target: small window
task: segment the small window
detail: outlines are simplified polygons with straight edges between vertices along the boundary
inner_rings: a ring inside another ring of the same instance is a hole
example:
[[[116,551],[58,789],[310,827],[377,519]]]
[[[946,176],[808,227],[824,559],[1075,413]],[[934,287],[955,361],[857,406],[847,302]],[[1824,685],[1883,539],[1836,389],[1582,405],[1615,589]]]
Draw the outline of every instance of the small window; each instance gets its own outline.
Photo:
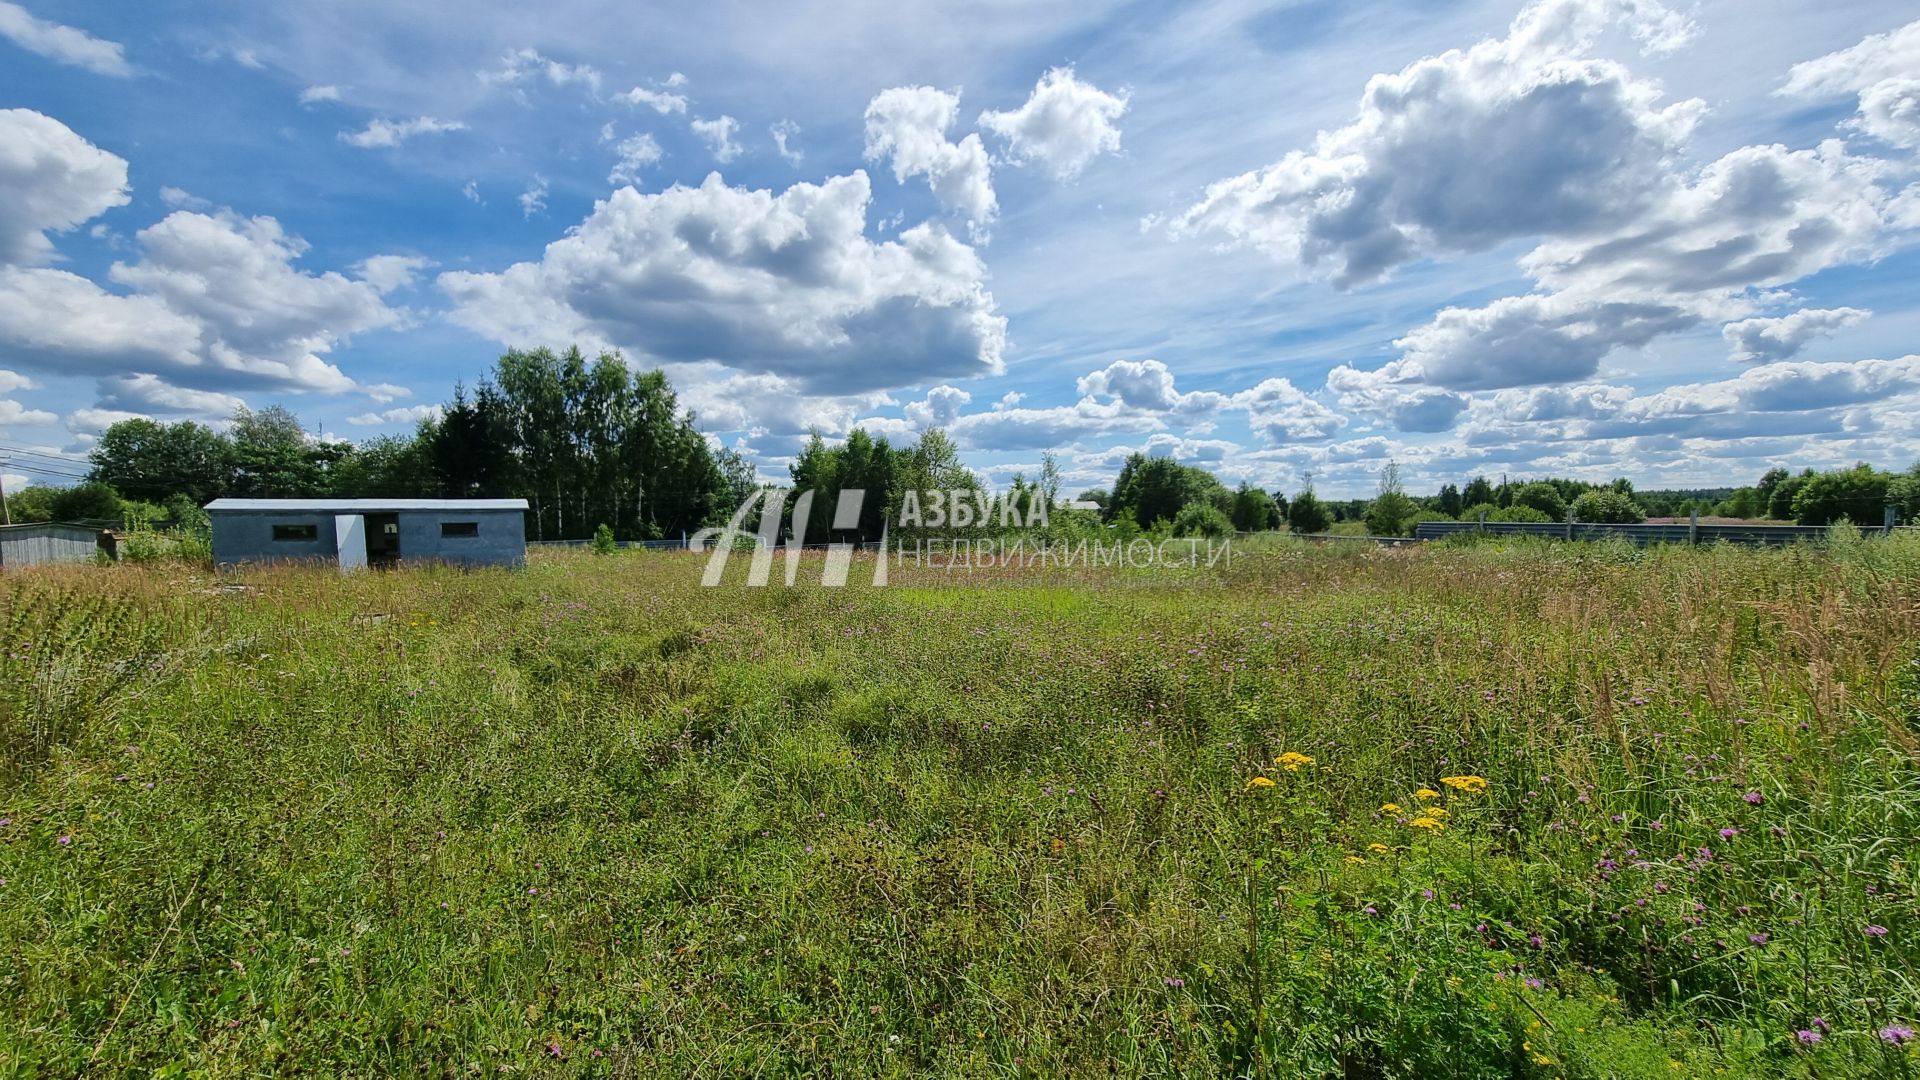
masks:
[[[315,541],[318,536],[318,526],[314,524],[277,524],[272,527],[272,536],[274,541]]]
[[[441,527],[441,537],[446,538],[473,538],[479,536],[478,522],[442,522]]]

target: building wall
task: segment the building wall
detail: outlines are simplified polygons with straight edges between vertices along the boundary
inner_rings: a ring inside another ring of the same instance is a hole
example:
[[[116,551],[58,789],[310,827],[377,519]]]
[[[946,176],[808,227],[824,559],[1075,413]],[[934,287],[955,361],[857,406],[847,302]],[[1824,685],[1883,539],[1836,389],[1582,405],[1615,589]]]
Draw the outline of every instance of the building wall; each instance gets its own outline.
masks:
[[[210,511],[213,555],[216,564],[259,562],[337,561],[333,513],[310,511],[263,512],[251,511]],[[309,541],[273,540],[273,526],[309,524],[316,526],[316,538]]]
[[[523,565],[525,558],[524,514],[517,510],[464,510],[398,511],[400,557],[403,562],[434,561],[463,565]],[[316,560],[338,562],[334,511],[280,511],[211,511],[214,561],[219,564]],[[315,524],[318,537],[312,541],[277,541],[272,538],[273,525]],[[441,525],[460,522],[476,522],[479,535],[471,537],[442,537]]]
[[[403,562],[426,560],[462,565],[522,565],[525,560],[524,512],[517,510],[446,510],[399,512],[400,557]],[[442,537],[442,523],[475,522],[478,526],[478,537]]]
[[[0,567],[19,567],[56,563],[78,563],[92,561],[100,551],[98,530],[53,524],[45,524],[0,530]]]

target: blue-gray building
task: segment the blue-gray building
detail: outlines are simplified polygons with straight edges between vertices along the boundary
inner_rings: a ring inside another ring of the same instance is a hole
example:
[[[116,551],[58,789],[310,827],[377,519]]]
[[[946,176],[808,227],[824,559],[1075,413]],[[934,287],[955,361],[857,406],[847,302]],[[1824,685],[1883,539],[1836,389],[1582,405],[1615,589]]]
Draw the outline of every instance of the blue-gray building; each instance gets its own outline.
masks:
[[[366,566],[388,566],[404,561],[428,561],[467,565],[523,565],[525,558],[525,499],[251,499],[221,498],[205,506],[211,519],[213,556],[216,564],[304,561],[335,563],[344,569]]]

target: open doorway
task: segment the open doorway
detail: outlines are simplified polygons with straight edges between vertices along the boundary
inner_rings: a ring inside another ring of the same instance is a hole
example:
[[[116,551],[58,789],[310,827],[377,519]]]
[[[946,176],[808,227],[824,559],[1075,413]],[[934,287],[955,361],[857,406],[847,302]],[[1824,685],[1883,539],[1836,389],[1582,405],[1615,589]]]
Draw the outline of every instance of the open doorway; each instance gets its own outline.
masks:
[[[393,566],[400,558],[400,545],[398,515],[394,513],[365,514],[366,530],[366,549],[368,565],[375,567]]]

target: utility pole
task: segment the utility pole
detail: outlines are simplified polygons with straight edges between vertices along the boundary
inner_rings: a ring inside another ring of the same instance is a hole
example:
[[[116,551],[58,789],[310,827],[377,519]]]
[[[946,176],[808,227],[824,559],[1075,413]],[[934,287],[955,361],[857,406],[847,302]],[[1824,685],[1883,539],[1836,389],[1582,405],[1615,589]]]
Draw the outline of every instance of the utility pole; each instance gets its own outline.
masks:
[[[0,475],[0,525],[10,525],[10,511],[7,505],[4,489],[4,476]],[[0,474],[4,473],[4,469],[10,463],[4,457],[0,457]]]

